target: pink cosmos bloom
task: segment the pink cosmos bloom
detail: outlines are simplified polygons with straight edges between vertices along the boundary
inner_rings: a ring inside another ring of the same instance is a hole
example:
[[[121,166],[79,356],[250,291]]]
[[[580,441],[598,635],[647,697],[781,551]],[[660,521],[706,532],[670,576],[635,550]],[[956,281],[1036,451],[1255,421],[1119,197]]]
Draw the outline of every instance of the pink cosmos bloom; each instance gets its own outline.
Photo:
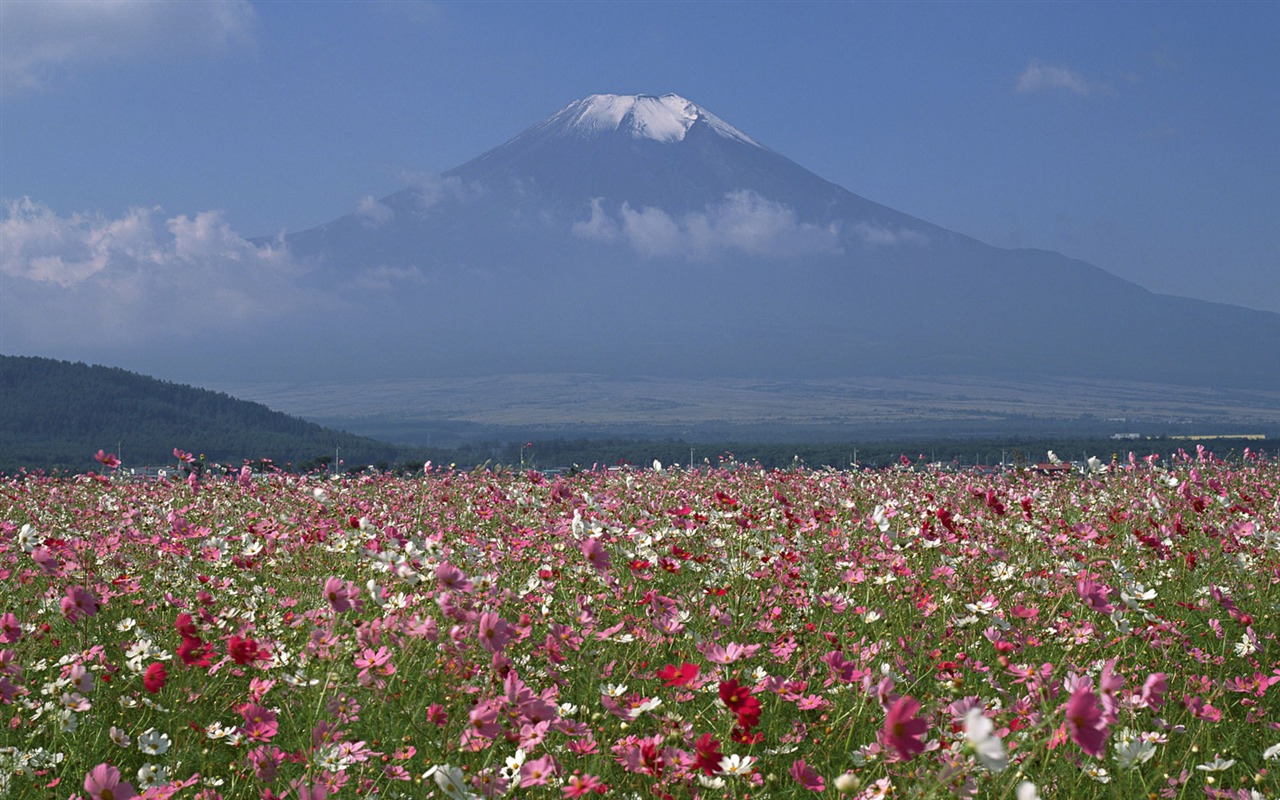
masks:
[[[576,798],[585,796],[592,792],[604,795],[608,790],[608,786],[597,777],[591,774],[575,775],[569,777],[562,788],[562,792],[566,798]]]
[[[475,586],[460,569],[446,562],[441,564],[437,567],[436,574],[440,588],[449,591],[456,591],[469,594]]]
[[[1168,683],[1165,673],[1159,672],[1150,674],[1143,685],[1141,693],[1141,700],[1143,704],[1155,710],[1159,709],[1163,703],[1168,689]]]
[[[610,568],[611,561],[608,553],[596,538],[591,538],[584,541],[581,546],[581,550],[593,568],[602,573],[607,573]]]
[[[1099,758],[1103,757],[1105,740],[1108,734],[1107,724],[1104,719],[1097,697],[1091,689],[1082,686],[1073,693],[1066,706],[1067,725],[1072,739],[1087,753]]]
[[[893,748],[904,761],[909,760],[925,750],[921,738],[928,728],[927,722],[915,716],[920,707],[920,703],[909,696],[904,696],[897,699],[888,710],[884,727],[880,730],[879,739],[883,745]]]
[[[76,622],[82,617],[92,617],[99,611],[99,602],[97,597],[92,591],[80,586],[67,587],[66,594],[62,599],[60,605],[64,615],[70,622]]]
[[[345,582],[336,577],[328,577],[325,582],[323,589],[324,595],[329,604],[332,611],[339,613],[352,609],[356,604],[355,598],[358,593],[358,588],[351,582]]]
[[[115,454],[109,454],[100,449],[95,455],[95,459],[105,466],[112,469],[119,467],[120,461]]]
[[[1107,597],[1113,591],[1111,587],[1093,580],[1092,577],[1082,572],[1077,581],[1077,592],[1080,598],[1093,609],[1104,614],[1111,614],[1115,609],[1114,605],[1108,602]]]
[[[479,639],[483,647],[491,653],[498,653],[502,651],[510,640],[512,635],[512,626],[496,612],[484,612],[479,616],[478,631]]]
[[[824,778],[806,764],[805,760],[801,759],[794,762],[789,771],[789,775],[805,788],[815,792],[821,792],[825,790],[825,783]]]
[[[0,643],[12,643],[17,642],[21,638],[22,632],[21,626],[16,616],[12,612],[7,612],[0,616]]]
[[[551,756],[547,754],[538,759],[531,761],[526,761],[520,768],[520,787],[525,788],[533,786],[545,785],[556,772],[556,765]]]
[[[278,723],[276,714],[269,709],[258,704],[251,703],[242,705],[237,709],[245,721],[241,731],[246,739],[255,742],[268,742],[278,733]]]
[[[84,780],[84,788],[92,800],[127,800],[138,796],[134,788],[130,783],[121,781],[121,774],[117,768],[105,763],[100,763],[87,774]]]
[[[283,759],[283,752],[277,747],[260,746],[248,753],[247,757],[257,779],[265,783],[272,783],[277,776],[279,767]]]

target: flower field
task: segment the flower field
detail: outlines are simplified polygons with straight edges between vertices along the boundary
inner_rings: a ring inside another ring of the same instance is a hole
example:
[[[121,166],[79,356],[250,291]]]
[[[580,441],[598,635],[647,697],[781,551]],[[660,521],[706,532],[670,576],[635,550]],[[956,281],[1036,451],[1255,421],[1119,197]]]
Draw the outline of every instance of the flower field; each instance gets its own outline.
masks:
[[[794,798],[820,794],[867,798],[1280,797],[1280,464],[1251,457],[1229,465],[1202,451],[1171,462],[1128,458],[1091,474],[769,471],[732,464],[710,469],[596,471],[549,479],[538,473],[428,469],[416,477],[263,475],[138,483],[101,476],[6,478],[0,491],[0,798],[206,798],[447,797]]]

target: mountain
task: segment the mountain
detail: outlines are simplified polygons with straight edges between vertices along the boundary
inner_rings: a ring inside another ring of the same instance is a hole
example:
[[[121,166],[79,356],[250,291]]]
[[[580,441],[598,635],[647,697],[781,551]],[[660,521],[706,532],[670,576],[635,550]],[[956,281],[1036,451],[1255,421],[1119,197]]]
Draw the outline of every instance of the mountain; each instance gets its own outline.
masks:
[[[1156,294],[1081,261],[1043,250],[997,248],[873,202],[817,176],[687,99],[671,95],[596,95],[576,101],[493,150],[327,224],[286,237],[287,247],[307,268],[301,289],[342,299],[332,323],[341,333],[328,349],[333,367],[352,380],[537,373],[788,379],[953,375],[1022,379],[1039,376],[1272,390],[1280,388],[1280,370],[1260,362],[1280,339],[1280,314]]]
[[[174,465],[173,449],[177,447],[217,462],[238,467],[244,459],[271,458],[278,466],[331,459],[336,453],[349,464],[360,465],[397,459],[401,450],[383,443],[335,431],[220,393],[161,381],[124,370],[42,358],[0,355],[0,470],[12,472],[20,468],[101,469],[92,456],[100,449],[118,453],[125,467]]]

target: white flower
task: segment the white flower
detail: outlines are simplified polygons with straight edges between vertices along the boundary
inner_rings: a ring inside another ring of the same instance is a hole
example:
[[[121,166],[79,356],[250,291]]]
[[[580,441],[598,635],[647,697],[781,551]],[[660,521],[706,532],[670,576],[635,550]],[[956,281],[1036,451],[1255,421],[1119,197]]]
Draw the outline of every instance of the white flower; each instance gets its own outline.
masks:
[[[1113,751],[1119,768],[1123,770],[1130,770],[1151,759],[1156,751],[1155,744],[1148,740],[1141,738],[1129,740],[1119,741]]]
[[[601,694],[614,698],[618,698],[627,692],[627,686],[623,685],[605,684],[601,689]]]
[[[503,776],[510,780],[514,778],[519,772],[527,756],[522,748],[518,748],[513,756],[510,756],[505,759],[505,768],[502,770]]]
[[[1086,774],[1095,781],[1101,783],[1108,783],[1112,780],[1106,769],[1098,766],[1091,766],[1086,769]]]
[[[144,790],[159,785],[169,782],[164,768],[146,762],[138,771],[137,776],[139,788]]]
[[[1235,653],[1242,657],[1250,655],[1257,652],[1257,648],[1247,633],[1241,635],[1241,641],[1234,645]]]
[[[465,775],[460,768],[449,765],[435,766],[428,772],[442,792],[452,800],[470,800],[477,796],[467,788],[465,781]]]
[[[1280,743],[1273,745],[1263,752],[1263,756],[1264,760],[1272,760],[1280,757]]]
[[[719,765],[724,774],[744,776],[751,774],[754,770],[753,766],[754,758],[750,756],[741,756],[734,754],[722,758]]]
[[[137,742],[139,748],[145,755],[162,755],[167,752],[172,743],[169,736],[153,728],[148,730],[139,736]]]
[[[967,713],[965,719],[965,736],[973,746],[980,761],[991,772],[1002,772],[1007,766],[1007,757],[1002,740],[993,733],[993,725],[980,708],[972,708]]]
[[[1041,797],[1035,784],[1029,781],[1023,781],[1018,784],[1016,791],[1017,800],[1041,800]]]
[[[1195,769],[1207,772],[1214,772],[1227,770],[1237,762],[1233,759],[1222,759],[1219,755],[1215,754],[1214,760],[1205,764],[1198,765]]]

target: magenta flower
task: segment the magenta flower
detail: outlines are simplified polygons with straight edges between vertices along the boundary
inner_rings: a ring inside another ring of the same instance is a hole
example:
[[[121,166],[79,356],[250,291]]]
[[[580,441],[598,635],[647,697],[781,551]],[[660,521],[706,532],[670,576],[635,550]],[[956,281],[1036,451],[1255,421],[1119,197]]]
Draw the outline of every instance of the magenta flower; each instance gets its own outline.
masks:
[[[64,615],[70,622],[76,622],[82,617],[92,617],[99,611],[99,602],[97,597],[92,591],[80,586],[67,587],[66,594],[62,599],[60,605]]]
[[[84,780],[84,788],[92,800],[128,800],[138,796],[134,788],[130,783],[121,781],[121,774],[117,768],[105,763],[100,763],[87,774]]]
[[[893,748],[902,760],[909,760],[925,750],[921,738],[926,731],[928,726],[926,721],[916,716],[916,712],[920,709],[920,703],[909,696],[904,696],[897,699],[889,708],[884,726],[879,733],[879,739],[882,745]]]
[[[483,647],[491,653],[500,653],[511,639],[511,625],[495,612],[484,612],[479,616],[478,631],[479,639]]]
[[[269,709],[258,704],[248,703],[237,709],[245,721],[241,731],[247,740],[255,742],[268,742],[278,733],[277,715]]]
[[[22,636],[22,630],[21,625],[17,617],[12,612],[7,612],[0,616],[0,643],[16,643]]]
[[[144,674],[143,681],[144,688],[151,693],[157,693],[163,688],[167,681],[168,675],[163,663],[159,662],[153,662],[147,669]]]
[[[825,783],[824,778],[806,764],[805,760],[801,759],[794,762],[789,771],[789,775],[805,788],[815,792],[821,792],[825,790]]]
[[[358,593],[358,588],[351,582],[345,582],[336,577],[328,577],[325,582],[323,591],[332,611],[339,613],[349,610],[356,606],[355,598]]]
[[[531,761],[527,761],[521,765],[519,787],[524,788],[534,786],[545,785],[556,772],[556,764],[549,754]]]
[[[602,573],[607,573],[610,568],[611,563],[609,554],[597,539],[593,538],[588,538],[581,545],[581,550],[593,568]]]
[[[1103,716],[1097,697],[1091,689],[1082,686],[1073,693],[1065,708],[1068,730],[1073,740],[1087,753],[1099,758],[1103,757],[1105,740],[1108,734],[1107,724]]]

